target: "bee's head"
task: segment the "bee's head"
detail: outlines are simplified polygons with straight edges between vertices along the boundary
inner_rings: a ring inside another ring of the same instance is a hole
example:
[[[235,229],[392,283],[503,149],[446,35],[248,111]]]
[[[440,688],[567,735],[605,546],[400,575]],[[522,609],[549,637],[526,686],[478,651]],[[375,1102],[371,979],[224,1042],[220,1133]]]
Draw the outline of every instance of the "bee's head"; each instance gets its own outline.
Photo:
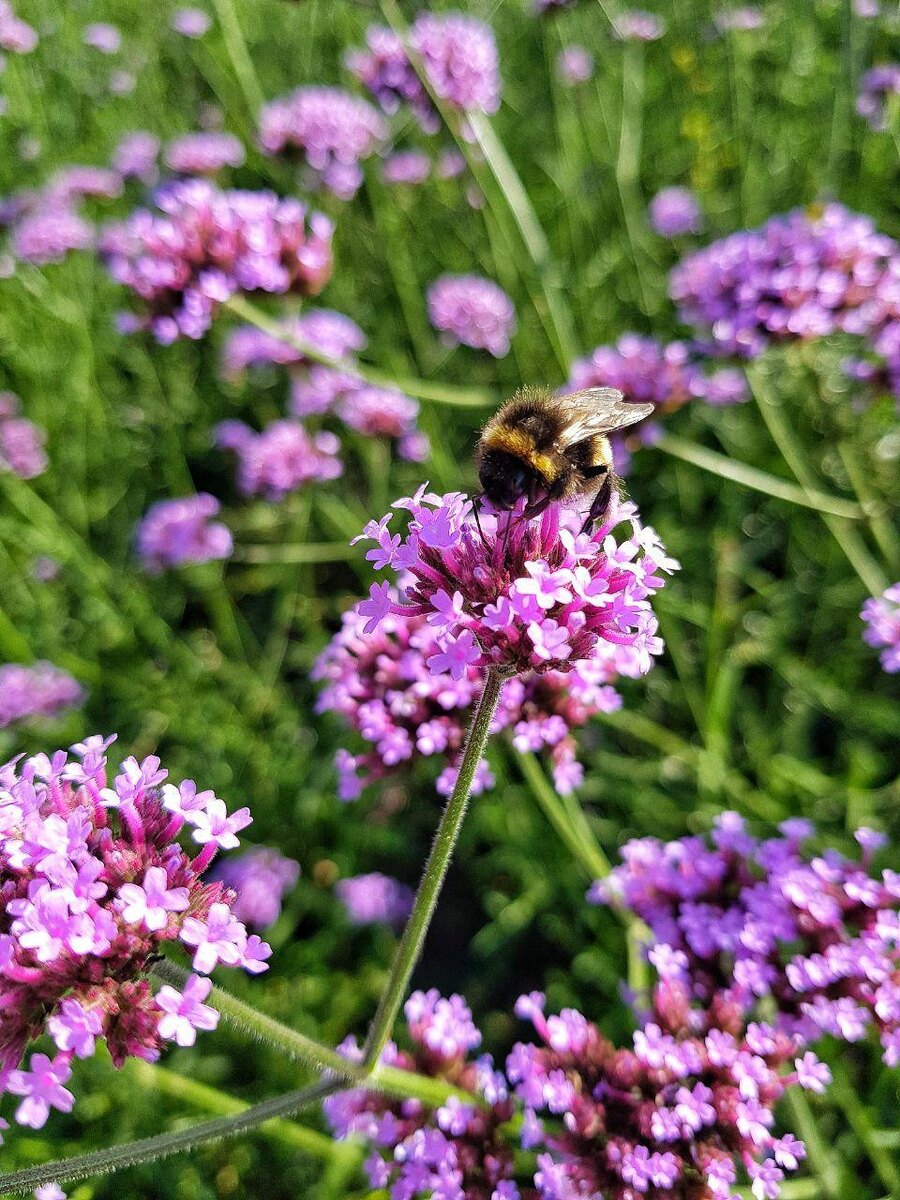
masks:
[[[481,455],[478,467],[480,485],[485,495],[494,507],[500,509],[511,509],[519,499],[528,494],[534,473],[522,459],[500,450],[488,450]]]

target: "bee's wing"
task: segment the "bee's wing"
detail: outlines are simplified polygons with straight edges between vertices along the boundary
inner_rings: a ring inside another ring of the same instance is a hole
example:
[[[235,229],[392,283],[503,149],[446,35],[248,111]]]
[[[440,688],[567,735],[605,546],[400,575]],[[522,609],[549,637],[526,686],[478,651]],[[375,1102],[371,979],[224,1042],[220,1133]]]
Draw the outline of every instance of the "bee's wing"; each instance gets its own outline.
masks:
[[[597,434],[608,433],[631,425],[650,415],[654,410],[654,405],[647,403],[632,403],[625,400],[622,391],[610,388],[591,388],[556,397],[556,402],[566,411],[567,421],[560,440],[568,447]]]

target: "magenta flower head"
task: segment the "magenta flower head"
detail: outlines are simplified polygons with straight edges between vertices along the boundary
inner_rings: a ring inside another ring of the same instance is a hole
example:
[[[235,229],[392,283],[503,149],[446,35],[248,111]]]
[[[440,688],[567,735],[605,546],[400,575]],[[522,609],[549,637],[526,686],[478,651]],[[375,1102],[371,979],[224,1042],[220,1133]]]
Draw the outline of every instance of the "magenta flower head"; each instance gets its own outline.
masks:
[[[80,704],[84,697],[83,691],[75,679],[65,672],[46,662],[39,662],[31,666],[27,666],[11,663],[0,666],[0,730],[13,723],[38,717],[52,717],[64,710]]]
[[[666,27],[665,22],[659,17],[652,13],[642,10],[625,10],[613,20],[613,31],[616,37],[622,40],[642,41],[646,42],[658,40],[664,35]]]
[[[414,894],[410,888],[391,877],[378,872],[340,879],[335,886],[335,893],[344,908],[352,925],[367,925],[375,923],[383,923],[402,928],[413,907]]]
[[[860,616],[866,625],[863,635],[864,642],[883,651],[879,658],[883,669],[890,674],[900,672],[900,581],[887,588],[880,597],[868,599],[863,605]]]
[[[891,63],[875,67],[865,73],[860,80],[856,106],[857,113],[866,120],[871,129],[877,132],[885,132],[889,127],[888,110],[892,97],[900,96],[900,63]]]
[[[183,8],[176,11],[173,15],[171,23],[172,29],[183,36],[191,38],[200,38],[210,29],[212,22],[208,14],[199,8]]]
[[[432,166],[431,159],[424,151],[408,150],[394,153],[384,158],[382,165],[382,177],[386,183],[394,185],[418,185],[424,183],[430,175]]]
[[[46,435],[43,429],[20,415],[20,401],[13,392],[0,392],[0,471],[7,470],[26,480],[34,478],[43,473],[49,463],[44,447]]]
[[[17,17],[9,0],[0,0],[0,49],[14,53],[29,53],[37,46],[38,36],[33,27]]]
[[[812,1087],[820,1065],[812,1054],[802,1070],[786,1072],[795,1051],[790,1038],[757,1031],[747,1037],[720,1030],[711,1014],[698,1012],[696,1020],[652,1020],[634,1034],[632,1048],[616,1049],[580,1011],[565,1008],[559,1015],[544,1016],[544,995],[535,992],[518,999],[516,1014],[532,1022],[543,1044],[518,1043],[507,1060],[506,1073],[526,1111],[522,1137],[526,1148],[539,1150],[535,1180],[541,1200],[579,1200],[597,1196],[628,1200],[649,1194],[656,1200],[678,1200],[690,1196],[727,1199],[733,1195],[739,1169],[747,1172],[758,1200],[778,1196],[777,1184],[805,1155],[804,1144],[789,1134],[779,1137],[772,1131],[774,1106],[790,1082]]]
[[[558,55],[556,65],[557,75],[561,82],[568,86],[573,86],[591,79],[595,69],[595,61],[593,55],[581,44],[572,44],[563,48]]]
[[[199,493],[193,496],[157,502],[147,512],[138,526],[136,537],[136,549],[144,567],[153,575],[170,568],[230,557],[233,547],[231,534],[226,525],[211,519],[220,511],[220,503],[208,493]]]
[[[461,494],[433,495],[423,486],[414,497],[397,501],[393,507],[410,513],[406,535],[390,532],[393,512],[367,526],[360,538],[376,543],[366,556],[379,570],[389,566],[401,577],[402,603],[393,598],[390,583],[372,584],[369,598],[357,607],[367,621],[363,632],[372,633],[389,614],[422,615],[436,632],[439,649],[426,660],[430,671],[462,680],[469,667],[495,667],[508,675],[555,670],[566,672],[593,659],[605,642],[632,647],[643,671],[663,648],[649,599],[664,583],[661,573],[675,569],[652,528],[641,526],[633,506],[627,503],[593,533],[581,531],[583,516],[554,504],[540,517],[525,520],[520,506],[511,512],[492,514],[485,507],[478,526],[471,501]],[[628,534],[618,542],[612,530],[624,522]]]
[[[338,453],[340,448],[339,439],[329,431],[310,433],[300,421],[289,418],[272,422],[258,434],[243,422],[232,420],[220,423],[215,432],[218,446],[236,453],[238,461],[237,479],[239,490],[245,495],[261,495],[272,501],[280,501],[287,495],[313,482],[323,482],[339,477],[343,469]]]
[[[419,57],[430,86],[439,98],[458,111],[495,112],[499,106],[500,89],[499,66],[496,44],[490,27],[471,17],[457,13],[434,14],[420,13],[410,31],[410,46]],[[440,126],[440,118],[410,59],[403,39],[384,26],[371,26],[366,33],[366,50],[352,52],[347,59],[347,66],[367,88],[386,113],[393,114],[404,104],[409,106],[423,130],[434,134]]]
[[[145,183],[151,184],[155,182],[158,176],[157,161],[160,149],[159,139],[154,135],[145,131],[136,131],[123,136],[115,148],[112,158],[112,168],[123,178],[135,177]]]
[[[171,170],[184,175],[212,175],[227,167],[237,167],[242,165],[245,159],[244,147],[238,138],[233,135],[219,131],[205,131],[183,135],[167,143],[164,154],[165,163]]]
[[[752,6],[743,6],[735,8],[725,8],[716,13],[713,19],[714,24],[717,30],[722,33],[730,31],[739,32],[751,31],[761,28],[765,23],[765,15],[759,8]]]
[[[0,1037],[0,1078],[4,1090],[19,1099],[14,1118],[21,1124],[40,1129],[53,1108],[69,1112],[75,1099],[67,1087],[73,1058],[93,1055],[97,1041],[104,1040],[117,1067],[130,1056],[152,1061],[159,1057],[165,1039],[191,1045],[196,1029],[214,1029],[219,1015],[205,1003],[210,981],[190,976],[183,992],[166,986],[154,997],[146,973],[167,943],[188,946],[197,972],[206,973],[219,961],[258,973],[270,951],[231,914],[232,891],[200,880],[220,846],[236,844],[236,833],[251,822],[248,808],[226,815],[222,800],[186,781],[179,786],[164,783],[167,774],[156,757],[126,759],[116,776],[108,778],[105,753],[112,740],[95,736],[74,747],[72,759],[64,751],[17,760],[0,768],[0,1002],[4,1016]],[[37,1052],[25,1063],[28,1044],[46,1034],[55,1046],[53,1057]],[[189,854],[176,839],[191,828],[201,847]]]
[[[355,609],[344,615],[341,629],[314,665],[313,678],[325,683],[316,708],[337,713],[362,739],[366,748],[355,756],[346,747],[336,754],[340,799],[355,800],[368,783],[401,772],[418,759],[437,757],[445,766],[437,781],[437,791],[444,796],[452,790],[469,715],[481,682],[481,670],[472,666],[457,680],[448,671],[434,675],[426,663],[441,651],[440,632],[422,615],[392,613],[373,632],[365,633],[366,618]],[[580,783],[583,776],[573,732],[599,713],[618,710],[623,700],[612,685],[619,677],[640,674],[641,662],[631,647],[605,642],[598,644],[593,657],[568,672],[531,673],[505,682],[491,731],[508,731],[517,750],[547,753],[557,790],[568,794]],[[493,778],[484,760],[474,778],[474,794],[494,785]]]
[[[297,862],[283,856],[274,849],[263,847],[253,847],[239,855],[230,857],[216,864],[209,878],[222,883],[236,894],[230,908],[233,915],[248,926],[262,930],[275,923],[280,915],[283,897],[295,886],[300,874],[300,867]]]
[[[85,45],[96,49],[102,53],[110,55],[118,52],[121,46],[121,31],[115,26],[108,23],[94,23],[86,26],[83,31],[82,41]]]
[[[482,1040],[462,996],[441,997],[435,989],[411,994],[404,1008],[413,1051],[401,1050],[389,1042],[380,1060],[385,1065],[429,1075],[473,1094],[481,1103],[465,1103],[453,1096],[437,1109],[416,1101],[398,1100],[357,1088],[326,1099],[323,1107],[335,1138],[363,1137],[374,1147],[365,1164],[371,1188],[387,1191],[392,1200],[408,1200],[417,1195],[463,1200],[519,1200],[512,1149],[501,1128],[514,1114],[505,1078],[495,1070],[490,1056],[470,1057]],[[350,1058],[361,1052],[352,1038],[340,1048]]]
[[[667,238],[698,233],[702,226],[702,218],[699,206],[693,192],[684,187],[667,187],[656,194],[649,205],[649,218],[652,229],[661,236]]]
[[[428,287],[427,298],[429,318],[433,327],[442,333],[449,344],[461,344],[477,349],[485,349],[497,358],[504,357],[509,351],[511,338],[516,326],[515,311],[511,300],[499,286],[490,280],[474,275],[443,275]]]
[[[745,1027],[752,1038],[760,1020],[770,1022],[772,1038],[789,1037],[798,1053],[826,1033],[848,1043],[863,1039],[869,1029],[878,1033],[887,1064],[900,1065],[900,876],[888,869],[873,877],[869,863],[886,839],[868,828],[856,831],[862,851],[862,863],[832,852],[808,857],[800,847],[813,830],[807,821],[792,819],[781,825],[782,837],[761,841],[751,835],[738,813],[723,813],[715,825],[711,846],[698,836],[664,844],[650,837],[629,843],[623,850],[624,864],[592,889],[588,898],[603,904],[613,899],[648,923],[654,940],[649,956],[660,977],[654,999],[655,1008],[693,1021],[698,1012],[712,1013],[729,1033]]]
[[[157,192],[154,210],[138,209],[125,222],[106,226],[99,245],[113,279],[131,289],[146,311],[144,317],[135,319],[134,328],[148,328],[160,343],[168,344],[180,337],[200,338],[208,331],[218,306],[239,293],[317,294],[331,277],[333,224],[322,214],[311,212],[298,200],[279,198],[272,192],[223,191],[207,180],[189,179],[166,186]]]
[[[370,156],[387,136],[387,128],[381,116],[369,103],[340,88],[316,86],[299,88],[287,96],[272,101],[261,110],[259,121],[259,143],[264,152],[271,155],[300,154],[322,185],[343,200],[352,199],[364,179],[359,162]]]
[[[717,350],[753,358],[774,342],[821,337],[840,332],[855,334],[869,339],[873,349],[887,358],[893,352],[900,361],[896,330],[900,329],[900,302],[897,284],[900,267],[897,242],[877,231],[870,217],[854,214],[836,203],[775,217],[758,229],[738,232],[684,258],[670,275],[670,294],[679,306],[681,319],[711,337]]]

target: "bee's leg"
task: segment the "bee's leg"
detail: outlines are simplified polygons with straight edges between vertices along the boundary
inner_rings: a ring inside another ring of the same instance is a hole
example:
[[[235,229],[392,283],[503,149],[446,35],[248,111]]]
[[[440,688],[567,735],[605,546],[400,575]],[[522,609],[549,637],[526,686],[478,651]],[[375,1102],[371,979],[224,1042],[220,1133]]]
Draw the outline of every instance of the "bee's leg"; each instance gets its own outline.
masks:
[[[483,545],[486,545],[486,540],[480,522],[480,508],[482,499],[482,495],[476,495],[473,499],[473,512],[477,528]]]
[[[613,478],[608,469],[604,467],[605,476],[601,485],[592,502],[581,532],[586,533],[591,529],[595,522],[605,515],[611,502],[613,491]]]

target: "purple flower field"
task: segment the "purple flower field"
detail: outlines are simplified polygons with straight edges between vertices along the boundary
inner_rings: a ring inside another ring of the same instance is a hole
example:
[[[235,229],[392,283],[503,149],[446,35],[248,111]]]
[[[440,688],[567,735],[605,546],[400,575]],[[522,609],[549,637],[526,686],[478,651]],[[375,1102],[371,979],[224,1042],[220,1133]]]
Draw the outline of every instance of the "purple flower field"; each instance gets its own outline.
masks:
[[[885,0],[627,3],[202,0],[196,5],[0,0],[0,1193],[49,1200],[138,1197],[378,1200],[883,1200],[900,1195],[900,531],[900,240],[896,188],[900,133],[900,16]]]

